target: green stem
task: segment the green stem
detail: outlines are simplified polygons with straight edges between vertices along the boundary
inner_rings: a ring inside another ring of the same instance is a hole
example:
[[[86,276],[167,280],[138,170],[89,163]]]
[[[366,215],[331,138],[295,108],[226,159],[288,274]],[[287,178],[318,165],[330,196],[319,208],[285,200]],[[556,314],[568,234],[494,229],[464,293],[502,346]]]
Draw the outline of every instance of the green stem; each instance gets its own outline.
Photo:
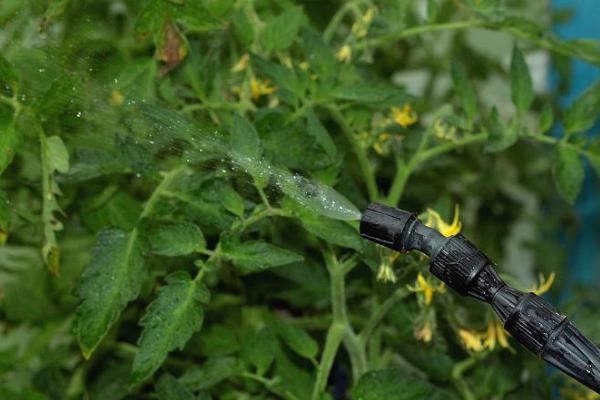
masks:
[[[402,195],[407,181],[409,176],[412,172],[412,167],[409,167],[404,161],[397,157],[396,160],[396,172],[386,199],[386,203],[391,206],[396,206],[400,199]]]
[[[276,386],[279,382],[277,378],[270,380],[266,378],[259,375],[248,372],[240,372],[239,376],[245,378],[253,380],[262,384],[268,391],[281,398],[286,398],[290,400],[297,400],[297,397],[290,393],[286,391],[277,390]]]
[[[145,204],[139,218],[140,221],[145,218],[149,216],[152,212],[157,202],[162,195],[167,193],[169,188],[175,179],[176,179],[187,169],[184,167],[180,167],[172,170],[163,174],[163,179],[155,189]]]
[[[232,227],[232,230],[239,231],[243,231],[252,225],[268,217],[274,216],[289,217],[291,216],[290,213],[285,210],[278,208],[270,208],[265,208],[260,211],[255,213],[251,215],[247,218]]]
[[[386,299],[380,306],[375,309],[359,336],[361,341],[365,346],[375,329],[387,314],[396,304],[407,296],[410,292],[403,286],[395,290],[393,294]]]
[[[369,162],[366,149],[360,145],[354,131],[347,121],[338,107],[333,105],[326,106],[332,117],[340,127],[344,135],[350,144],[357,159],[364,179],[366,184],[370,201],[376,201],[378,198],[378,191],[374,172]]]
[[[483,360],[490,352],[484,351],[485,352],[477,353],[472,355],[468,358],[462,361],[455,364],[452,369],[451,376],[456,388],[461,394],[465,400],[474,400],[475,397],[462,377],[465,372],[469,369],[476,365],[479,361]]]
[[[476,18],[470,20],[433,24],[422,25],[405,29],[401,31],[392,32],[358,42],[354,47],[357,49],[386,45],[392,42],[426,33],[453,30],[459,30],[471,28],[480,28],[491,30],[499,31],[515,37],[529,41],[540,47],[566,56],[578,58],[596,65],[600,65],[600,56],[596,53],[590,53],[565,46],[557,39],[544,35],[540,35],[500,23],[492,23]]]
[[[529,41],[540,47],[559,54],[570,57],[579,58],[583,60],[596,65],[600,65],[600,57],[597,52],[591,53],[587,53],[584,51],[578,51],[576,47],[570,48],[563,46],[559,39],[555,38],[552,40],[546,35],[540,35],[523,30],[510,26],[504,26],[497,24],[488,24],[487,29],[491,29],[498,30],[513,36],[519,38]]]
[[[449,22],[445,23],[421,25],[396,32],[392,32],[387,34],[371,38],[357,43],[356,46],[357,49],[387,44],[396,41],[413,36],[416,36],[424,33],[428,33],[440,31],[454,30],[458,30],[475,27],[482,27],[485,25],[485,21],[478,19],[472,19],[472,20]]]
[[[488,133],[480,133],[469,135],[462,139],[446,143],[424,150],[419,151],[412,157],[408,163],[404,163],[399,159],[397,159],[397,170],[385,203],[395,206],[399,202],[401,198],[408,179],[415,169],[423,163],[431,159],[442,155],[456,148],[485,141],[488,137]]]
[[[323,38],[325,43],[329,43],[333,37],[337,28],[345,16],[355,5],[364,1],[365,0],[355,1],[357,0],[344,3],[336,12],[330,21],[323,34]]]
[[[350,325],[346,308],[345,275],[347,269],[344,264],[339,262],[331,250],[324,250],[324,257],[330,277],[330,286],[333,318],[327,334],[324,350],[317,371],[317,377],[313,388],[312,399],[315,400],[320,398],[320,394],[326,389],[327,380],[336,355],[340,345],[343,342],[350,359],[352,366],[353,377],[356,382],[361,375],[366,372],[367,366],[366,355],[362,344]]]
[[[317,400],[320,398],[320,394],[325,391],[328,378],[330,372],[337,352],[343,338],[345,330],[345,325],[334,321],[330,326],[327,333],[325,345],[321,359],[317,370],[317,374],[312,394],[312,399]]]
[[[362,344],[359,338],[349,325],[347,325],[343,341],[345,348],[348,353],[352,365],[353,381],[356,384],[360,378],[368,369],[368,365],[364,346]]]

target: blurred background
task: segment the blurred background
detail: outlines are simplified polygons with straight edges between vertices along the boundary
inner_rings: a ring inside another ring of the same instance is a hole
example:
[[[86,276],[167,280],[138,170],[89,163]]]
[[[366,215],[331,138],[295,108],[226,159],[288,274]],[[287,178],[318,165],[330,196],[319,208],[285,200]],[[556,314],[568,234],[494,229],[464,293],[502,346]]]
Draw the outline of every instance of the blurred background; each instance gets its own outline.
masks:
[[[591,174],[586,176],[582,192],[575,206],[575,211],[580,225],[575,237],[567,241],[570,277],[576,283],[588,286],[598,282],[600,278],[600,187],[594,182],[596,178]],[[593,0],[552,0],[552,7],[558,11],[565,11],[558,14],[567,17],[564,22],[559,19],[555,22],[554,29],[558,36],[565,39],[581,38],[600,39],[600,2]],[[570,82],[570,88],[561,95],[561,104],[568,104],[590,84],[600,78],[600,68],[578,60],[569,60],[570,70],[569,76]],[[550,85],[557,88],[560,84],[558,76],[554,70],[549,79]],[[600,121],[597,121],[595,126],[587,133],[591,136],[598,136],[600,132]],[[590,165],[586,163],[586,172],[590,172]]]

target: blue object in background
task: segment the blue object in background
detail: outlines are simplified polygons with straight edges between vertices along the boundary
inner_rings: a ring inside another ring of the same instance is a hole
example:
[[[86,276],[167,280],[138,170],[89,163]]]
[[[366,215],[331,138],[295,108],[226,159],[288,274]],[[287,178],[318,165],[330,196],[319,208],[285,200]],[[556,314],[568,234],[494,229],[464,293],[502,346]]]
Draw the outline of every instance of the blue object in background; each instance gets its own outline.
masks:
[[[575,205],[575,212],[580,225],[576,238],[568,247],[570,279],[579,284],[588,285],[598,282],[600,278],[600,185],[597,184],[598,178],[592,170],[588,162],[585,161],[585,179],[582,191]],[[600,40],[600,0],[552,0],[552,5],[555,10],[570,8],[574,11],[574,15],[567,23],[555,26],[554,30],[557,35],[563,39],[595,39]],[[561,105],[565,106],[569,104],[578,96],[593,82],[600,79],[600,67],[575,59],[572,62],[572,84],[569,93],[560,99]],[[600,122],[598,121],[588,134],[598,136],[600,132]]]

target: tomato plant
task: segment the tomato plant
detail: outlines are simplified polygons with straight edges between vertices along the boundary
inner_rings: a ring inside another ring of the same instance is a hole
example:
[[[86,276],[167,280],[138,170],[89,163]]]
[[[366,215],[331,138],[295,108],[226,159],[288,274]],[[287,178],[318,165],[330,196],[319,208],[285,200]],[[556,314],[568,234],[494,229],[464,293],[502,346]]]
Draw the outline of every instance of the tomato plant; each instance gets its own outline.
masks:
[[[600,174],[600,143],[585,136],[600,112],[600,83],[596,82],[565,108],[556,99],[568,86],[567,72],[572,58],[600,66],[600,50],[592,42],[560,40],[547,28],[552,19],[543,2],[484,0],[373,1],[167,0],[68,1],[4,0],[0,5],[0,311],[0,397],[4,399],[136,398],[181,399],[290,399],[545,398],[556,388],[565,396],[586,396],[584,388],[545,370],[543,364],[512,342],[489,309],[450,293],[427,273],[427,260],[413,254],[397,254],[363,241],[358,234],[358,211],[374,200],[411,210],[446,236],[465,230],[493,259],[505,260],[499,270],[508,281],[542,294],[564,285],[564,258],[554,232],[576,228],[569,208],[581,190],[586,162]],[[600,341],[596,296],[579,289],[571,307],[578,305],[579,326]],[[556,89],[544,87],[545,68],[534,60],[556,64],[559,77]]]

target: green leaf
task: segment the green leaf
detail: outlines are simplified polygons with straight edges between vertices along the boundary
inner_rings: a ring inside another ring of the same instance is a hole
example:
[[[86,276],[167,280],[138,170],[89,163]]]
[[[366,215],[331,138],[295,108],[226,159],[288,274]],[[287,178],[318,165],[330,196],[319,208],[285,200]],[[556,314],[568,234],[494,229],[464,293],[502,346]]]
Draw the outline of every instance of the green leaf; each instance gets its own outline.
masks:
[[[250,272],[258,271],[303,260],[303,256],[288,250],[280,248],[260,240],[261,241],[250,241],[239,243],[232,243],[228,242],[224,243],[223,256],[237,267],[243,270]]]
[[[357,230],[344,221],[335,220],[318,215],[297,203],[285,199],[282,204],[283,208],[292,211],[302,225],[304,229],[318,237],[332,244],[351,248],[357,251],[362,251],[362,240],[358,234]]]
[[[449,399],[456,398],[452,394],[434,386],[428,382],[411,376],[399,368],[387,368],[387,369],[371,371],[362,376],[357,385],[352,391],[352,397],[356,400],[412,400],[429,399],[434,400]]]
[[[233,152],[242,156],[255,160],[259,159],[261,154],[260,139],[253,125],[243,117],[237,114],[234,114],[231,130],[230,145]]]
[[[521,17],[511,16],[500,17],[499,13],[495,17],[499,22],[490,24],[496,28],[503,30],[521,38],[528,40],[558,54],[580,58],[596,65],[600,65],[600,54],[597,43],[587,40],[563,40],[545,29],[532,20]],[[470,0],[472,2],[481,0]],[[486,0],[489,1],[498,1],[496,0]]]
[[[46,29],[48,24],[61,18],[65,12],[71,0],[55,0],[51,1],[42,18],[42,21],[40,22],[40,26],[42,29]]]
[[[455,91],[459,97],[468,120],[468,125],[470,126],[477,113],[477,101],[474,88],[472,84],[468,79],[464,69],[458,61],[453,60],[451,67],[451,73]]]
[[[56,136],[51,136],[46,139],[47,152],[48,164],[52,171],[55,170],[59,172],[64,173],[68,172],[69,168],[69,154],[64,143],[60,137]]]
[[[507,149],[517,142],[518,138],[518,132],[513,122],[510,126],[504,126],[499,120],[497,110],[493,107],[489,120],[489,136],[485,146],[485,150],[492,153],[502,151]]]
[[[275,357],[276,349],[276,338],[272,331],[269,327],[265,327],[258,331],[249,339],[244,347],[243,352],[244,358],[255,366],[257,370],[257,374],[262,375],[269,369]]]
[[[322,124],[312,109],[309,109],[306,114],[307,122],[307,129],[309,134],[314,137],[318,145],[322,147],[330,158],[333,159],[337,156],[337,150],[335,144],[332,139],[329,133]]]
[[[0,106],[0,173],[1,175],[12,161],[21,142],[21,135],[15,126],[12,116],[2,116],[2,109]]]
[[[100,232],[91,255],[91,261],[84,272],[76,290],[76,295],[81,301],[77,309],[74,323],[76,335],[85,358],[89,358],[111,327],[117,320],[127,304],[138,296],[145,273],[143,260],[141,255],[136,230],[129,233],[118,229],[107,229]]]
[[[144,328],[138,342],[139,350],[134,359],[130,381],[134,385],[139,383],[150,377],[160,366],[166,358],[169,352],[175,349],[182,349],[193,334],[200,329],[203,319],[203,312],[200,305],[209,301],[209,291],[203,283],[192,280],[187,272],[179,271],[166,277],[167,285],[160,288],[157,297],[148,307],[145,314],[140,321],[140,325]]]
[[[541,134],[545,133],[550,130],[554,122],[554,113],[550,104],[545,104],[542,109],[540,113],[539,120],[539,133]]]
[[[532,102],[534,97],[532,80],[529,69],[523,55],[517,46],[515,45],[513,49],[510,71],[511,81],[511,96],[513,103],[520,113],[524,112],[528,109]]]
[[[138,17],[135,26],[135,33],[138,38],[143,39],[147,37],[151,34],[159,31],[164,19],[172,15],[173,7],[163,0],[146,0],[144,6],[138,13]]]
[[[326,45],[321,36],[313,29],[309,27],[305,27],[302,31],[303,49],[306,59],[320,81],[325,82],[331,81],[335,78],[337,70],[337,63],[333,53],[330,48]]]
[[[245,207],[244,200],[230,185],[224,185],[221,191],[221,198],[223,206],[230,212],[237,216],[241,218],[244,216]]]
[[[153,228],[150,233],[149,239],[152,252],[157,254],[171,257],[185,255],[201,250],[206,249],[206,242],[201,230],[197,225],[189,222],[161,224]]]
[[[0,56],[0,94],[11,95],[15,93],[4,93],[7,85],[11,91],[16,90],[16,86],[18,82],[18,77],[17,73],[15,69],[6,59],[1,53]]]
[[[465,2],[468,7],[475,12],[488,16],[495,15],[502,15],[504,12],[504,8],[502,2],[495,0],[466,0]]]
[[[75,162],[71,164],[68,173],[59,177],[61,182],[74,183],[80,182],[96,178],[104,175],[122,173],[127,172],[127,165],[126,161],[121,159],[116,155],[101,149],[90,149],[84,148],[76,151],[75,156]]]
[[[293,394],[296,399],[307,399],[311,398],[311,393],[314,382],[314,375],[310,373],[307,369],[303,368],[291,360],[281,346],[277,346],[275,365],[275,376],[281,379],[282,385],[286,390]]]
[[[439,14],[440,12],[442,0],[427,0],[427,20],[430,22],[434,22]]]
[[[318,343],[305,331],[289,324],[280,319],[275,319],[273,325],[274,330],[284,343],[300,356],[310,359],[314,359],[318,352]]]
[[[174,377],[170,374],[167,373],[162,375],[159,380],[155,383],[155,387],[157,395],[159,400],[195,400],[194,394]]]
[[[598,80],[591,85],[565,110],[564,119],[564,125],[566,133],[569,134],[585,131],[593,126],[600,113],[600,80]]]
[[[570,204],[574,204],[575,201],[580,192],[584,178],[584,171],[583,164],[578,151],[571,147],[566,145],[559,144],[557,150],[557,159],[553,170],[556,185],[560,195]]]
[[[131,101],[146,100],[153,100],[155,97],[157,69],[157,64],[155,60],[151,58],[139,58],[137,61],[127,64],[114,81],[113,89],[122,94],[126,103]]]
[[[275,50],[285,50],[292,44],[297,35],[303,21],[304,16],[301,8],[296,6],[291,7],[280,15],[270,20],[261,32],[261,41],[265,48],[270,51]]]
[[[239,345],[237,335],[237,326],[233,328],[226,325],[213,323],[207,329],[203,331],[201,336],[192,344],[195,348],[197,343],[199,343],[198,354],[206,357],[221,356],[231,354],[237,352],[239,349]]]
[[[411,97],[403,90],[390,85],[378,83],[361,83],[354,84],[345,84],[334,88],[330,94],[333,98],[355,102],[361,104],[369,105],[379,107],[387,107],[404,103],[411,100]]]
[[[222,357],[218,358],[210,358],[199,367],[186,371],[179,381],[191,390],[195,392],[209,388],[232,376],[238,368],[236,359],[232,357]]]
[[[294,71],[286,67],[286,66],[274,63],[255,54],[251,54],[251,63],[258,71],[266,76],[270,79],[277,85],[278,89],[276,93],[285,101],[289,103],[294,103],[296,100],[296,96],[303,95],[303,87],[299,81]]]
[[[597,138],[593,139],[588,149],[587,156],[588,154],[588,159],[592,167],[600,178],[600,137],[595,137]]]
[[[233,27],[233,31],[236,39],[245,45],[249,45],[254,42],[255,37],[256,33],[255,34],[256,27],[252,20],[252,12],[251,7],[248,3],[244,3],[241,8],[235,11],[232,16],[231,21]]]
[[[0,246],[4,245],[7,239],[9,230],[10,228],[11,218],[8,199],[3,191],[0,191]]]

